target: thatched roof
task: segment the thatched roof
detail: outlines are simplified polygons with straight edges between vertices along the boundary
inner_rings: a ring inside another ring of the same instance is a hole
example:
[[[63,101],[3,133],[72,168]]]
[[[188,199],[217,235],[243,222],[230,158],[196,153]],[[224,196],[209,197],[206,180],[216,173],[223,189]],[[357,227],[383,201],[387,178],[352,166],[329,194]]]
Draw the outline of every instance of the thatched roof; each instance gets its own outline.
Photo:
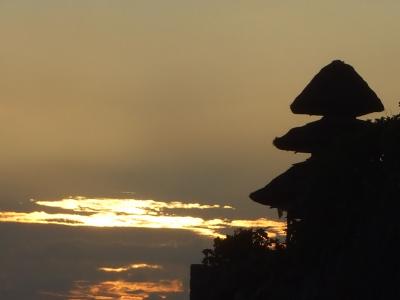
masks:
[[[351,137],[355,138],[365,130],[369,128],[370,124],[369,122],[351,118],[335,117],[323,117],[322,119],[307,124],[301,127],[297,127],[290,130],[283,136],[274,139],[273,143],[278,149],[292,151],[307,153],[313,153],[320,152]]]
[[[359,116],[374,112],[379,112],[384,110],[383,105],[375,93],[355,70],[353,67],[338,60],[336,60],[323,68],[311,81],[294,101],[291,105],[292,112],[298,114],[320,115],[327,116],[335,115],[346,116]]]
[[[309,161],[295,164],[285,172],[274,179],[263,188],[251,193],[249,196],[252,200],[261,204],[287,211],[301,195],[300,192],[306,192],[307,188],[312,188],[313,185],[307,182],[315,177],[315,171],[314,164]]]
[[[329,188],[335,188],[332,185],[332,180],[337,180],[337,177],[344,173],[343,176],[349,173],[346,168],[350,167],[346,163],[340,164],[325,163],[317,158],[311,158],[306,161],[294,164],[292,167],[272,180],[264,187],[250,194],[249,197],[255,202],[285,211],[290,211],[298,216],[308,209],[310,203],[316,199],[319,204],[326,195],[324,193],[330,194]],[[318,197],[314,198],[316,194]]]

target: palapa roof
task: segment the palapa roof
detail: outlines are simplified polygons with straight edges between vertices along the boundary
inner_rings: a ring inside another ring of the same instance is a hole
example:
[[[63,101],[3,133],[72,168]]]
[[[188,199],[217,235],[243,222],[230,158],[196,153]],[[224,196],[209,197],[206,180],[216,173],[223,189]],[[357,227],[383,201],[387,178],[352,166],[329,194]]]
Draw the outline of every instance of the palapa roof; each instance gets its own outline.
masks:
[[[336,60],[323,68],[311,81],[294,101],[290,106],[293,113],[298,114],[320,115],[327,116],[337,115],[344,116],[359,116],[375,112],[379,112],[384,110],[383,104],[372,89],[368,85],[359,74],[355,71],[353,67],[339,60]]]
[[[362,134],[364,130],[368,129],[371,123],[353,118],[334,117],[323,117],[322,119],[307,124],[301,127],[297,127],[289,130],[285,135],[274,139],[273,144],[279,149],[283,150],[307,153],[313,153],[322,151],[342,141],[347,138],[354,137],[358,134]]]
[[[249,197],[254,201],[264,205],[267,205],[273,208],[278,208],[286,211],[293,206],[293,202],[300,197],[300,192],[306,192],[307,188],[313,185],[311,181],[315,175],[315,166],[310,160],[295,164],[285,172],[275,178],[264,187],[250,194]]]

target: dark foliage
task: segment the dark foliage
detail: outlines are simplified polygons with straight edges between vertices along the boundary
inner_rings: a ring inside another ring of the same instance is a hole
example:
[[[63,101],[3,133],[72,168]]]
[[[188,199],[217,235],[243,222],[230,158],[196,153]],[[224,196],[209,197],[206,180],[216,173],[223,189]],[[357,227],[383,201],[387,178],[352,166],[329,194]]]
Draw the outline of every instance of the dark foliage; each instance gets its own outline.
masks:
[[[277,277],[282,277],[281,283],[286,275],[282,271],[281,266],[285,264],[284,245],[277,239],[269,237],[267,232],[263,229],[238,229],[231,235],[227,235],[225,239],[219,238],[214,239],[214,245],[213,249],[207,249],[203,250],[203,271],[197,278],[196,284],[201,287],[197,289],[202,291],[198,298],[192,297],[193,300],[198,299],[216,300],[221,299],[249,299],[264,285],[266,281],[271,282],[275,281]]]
[[[269,237],[267,232],[263,229],[259,228],[257,229],[237,229],[233,235],[227,235],[225,239],[219,238],[214,239],[214,244],[213,249],[204,249],[203,251],[204,257],[202,263],[207,266],[215,267],[220,266],[225,266],[235,264],[239,264],[244,261],[253,260],[260,260],[264,259],[270,255],[272,251],[284,250],[284,246],[278,239]]]

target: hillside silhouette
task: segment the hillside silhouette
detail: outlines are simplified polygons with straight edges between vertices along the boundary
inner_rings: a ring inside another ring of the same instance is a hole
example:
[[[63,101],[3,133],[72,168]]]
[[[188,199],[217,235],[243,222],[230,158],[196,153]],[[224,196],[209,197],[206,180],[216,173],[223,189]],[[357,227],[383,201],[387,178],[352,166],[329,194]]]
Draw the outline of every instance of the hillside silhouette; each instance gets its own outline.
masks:
[[[214,249],[205,249],[203,265],[193,265],[191,277],[191,300],[204,299],[212,300],[311,299],[400,299],[400,279],[399,256],[400,222],[398,216],[400,189],[400,115],[365,121],[356,117],[383,110],[383,105],[375,93],[353,68],[341,61],[333,61],[316,75],[291,105],[291,112],[322,116],[320,120],[293,129],[273,142],[278,149],[312,154],[310,158],[294,165],[250,196],[251,200],[277,209],[279,214],[287,219],[287,235],[284,243],[269,238],[267,232],[258,230],[239,231],[223,240],[217,238],[214,242]]]

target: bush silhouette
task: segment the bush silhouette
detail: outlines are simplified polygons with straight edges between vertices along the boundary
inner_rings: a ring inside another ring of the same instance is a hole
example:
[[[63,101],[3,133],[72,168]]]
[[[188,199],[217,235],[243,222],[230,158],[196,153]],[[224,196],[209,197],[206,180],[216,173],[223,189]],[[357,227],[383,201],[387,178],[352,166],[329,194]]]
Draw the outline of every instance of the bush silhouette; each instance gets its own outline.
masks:
[[[284,246],[278,239],[269,237],[267,231],[261,228],[255,229],[238,229],[234,231],[233,235],[227,235],[225,239],[219,238],[215,238],[214,241],[213,249],[205,249],[202,251],[204,255],[202,263],[207,266],[222,266],[232,264],[237,264],[249,259],[261,259],[267,256],[271,251],[284,249]]]

